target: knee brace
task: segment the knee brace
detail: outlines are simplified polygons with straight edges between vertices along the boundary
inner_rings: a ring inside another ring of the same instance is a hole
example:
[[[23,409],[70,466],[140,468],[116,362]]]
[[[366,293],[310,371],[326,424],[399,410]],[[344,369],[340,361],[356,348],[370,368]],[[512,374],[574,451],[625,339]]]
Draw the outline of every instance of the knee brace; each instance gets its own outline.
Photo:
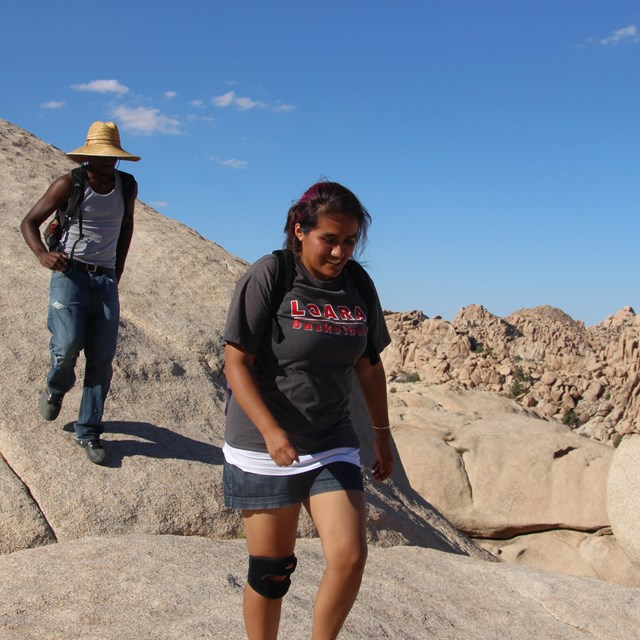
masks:
[[[248,584],[259,594],[270,599],[278,599],[283,597],[287,592],[291,584],[290,575],[294,572],[297,562],[296,556],[292,554],[291,556],[274,558],[257,556],[249,556]],[[269,578],[284,577],[284,580],[272,580]]]

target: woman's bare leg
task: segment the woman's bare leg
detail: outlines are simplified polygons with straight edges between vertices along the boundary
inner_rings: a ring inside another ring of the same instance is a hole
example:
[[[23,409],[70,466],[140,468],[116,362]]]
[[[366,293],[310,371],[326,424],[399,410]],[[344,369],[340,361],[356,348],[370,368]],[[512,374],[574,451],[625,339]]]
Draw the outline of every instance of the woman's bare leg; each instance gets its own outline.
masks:
[[[243,519],[248,551],[250,555],[277,558],[290,556],[294,552],[298,520],[301,504],[288,507],[265,510],[243,510]],[[282,598],[272,599],[260,595],[247,584],[244,591],[243,607],[245,628],[249,640],[273,640],[277,638],[281,610]]]
[[[334,491],[313,496],[308,500],[307,507],[319,533],[326,562],[326,568],[315,600],[312,640],[332,640],[337,637],[359,591],[367,555],[366,530],[366,505],[363,491]]]

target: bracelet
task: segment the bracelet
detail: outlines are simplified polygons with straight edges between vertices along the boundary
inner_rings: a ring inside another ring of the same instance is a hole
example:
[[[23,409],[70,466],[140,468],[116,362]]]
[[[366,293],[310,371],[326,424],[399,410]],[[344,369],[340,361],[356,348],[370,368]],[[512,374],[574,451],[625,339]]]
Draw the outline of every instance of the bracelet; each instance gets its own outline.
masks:
[[[391,428],[391,426],[380,427],[374,426],[373,425],[373,429],[376,430],[390,430]]]

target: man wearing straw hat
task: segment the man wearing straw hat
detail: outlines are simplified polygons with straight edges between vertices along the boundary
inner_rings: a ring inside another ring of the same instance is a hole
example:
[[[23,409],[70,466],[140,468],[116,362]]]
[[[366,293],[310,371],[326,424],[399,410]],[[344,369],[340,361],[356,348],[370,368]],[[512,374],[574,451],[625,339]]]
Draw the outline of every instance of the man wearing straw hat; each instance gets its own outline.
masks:
[[[86,362],[82,398],[75,428],[75,441],[84,448],[89,459],[95,464],[106,464],[107,455],[100,439],[103,429],[101,419],[112,376],[112,362],[115,354],[119,320],[118,283],[123,272],[133,232],[133,215],[138,186],[132,176],[115,169],[118,160],[137,161],[141,159],[121,149],[118,127],[113,122],[94,122],[89,129],[85,145],[67,154],[70,158],[84,164],[80,174],[84,188],[79,210],[64,217],[60,238],[50,250],[40,238],[40,226],[55,212],[65,212],[74,188],[74,179],[71,172],[57,179],[27,214],[21,224],[21,230],[26,242],[42,266],[52,271],[48,315],[48,327],[52,335],[50,341],[51,367],[47,377],[47,387],[40,396],[40,413],[45,420],[55,420],[58,416],[64,396],[75,384],[75,364],[80,351],[84,350]]]

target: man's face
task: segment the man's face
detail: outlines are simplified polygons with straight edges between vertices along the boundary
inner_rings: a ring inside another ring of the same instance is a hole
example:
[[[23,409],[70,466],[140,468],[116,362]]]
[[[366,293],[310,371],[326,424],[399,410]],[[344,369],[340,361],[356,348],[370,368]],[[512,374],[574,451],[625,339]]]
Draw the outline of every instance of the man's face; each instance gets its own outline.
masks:
[[[113,173],[118,160],[117,158],[109,157],[96,156],[88,158],[88,170],[100,176],[109,177],[113,176]]]

